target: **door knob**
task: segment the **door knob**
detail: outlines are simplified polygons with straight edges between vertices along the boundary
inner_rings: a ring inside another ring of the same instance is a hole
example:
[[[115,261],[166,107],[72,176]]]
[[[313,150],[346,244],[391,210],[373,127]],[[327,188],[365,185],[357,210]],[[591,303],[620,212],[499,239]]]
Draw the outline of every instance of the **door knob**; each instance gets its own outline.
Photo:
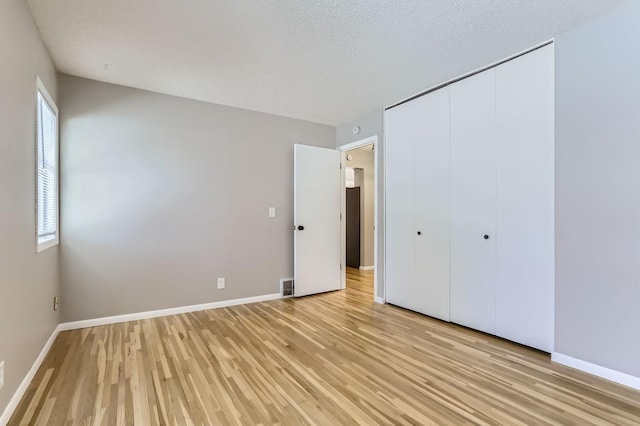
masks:
[[[488,234],[487,236],[485,233],[484,238],[486,240],[488,240],[490,238]]]
[[[298,226],[298,230],[303,231],[304,230],[304,226]]]
[[[422,233],[423,232],[419,231],[417,233],[418,236],[422,235]]]

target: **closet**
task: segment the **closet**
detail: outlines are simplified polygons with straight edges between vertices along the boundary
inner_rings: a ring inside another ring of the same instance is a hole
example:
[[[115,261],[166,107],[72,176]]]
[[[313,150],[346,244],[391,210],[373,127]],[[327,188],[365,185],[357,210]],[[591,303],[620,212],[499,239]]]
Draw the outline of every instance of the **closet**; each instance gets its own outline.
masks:
[[[551,44],[391,108],[385,110],[386,158],[386,299],[389,303],[505,338],[549,352],[553,351],[554,287],[554,90],[553,48]]]

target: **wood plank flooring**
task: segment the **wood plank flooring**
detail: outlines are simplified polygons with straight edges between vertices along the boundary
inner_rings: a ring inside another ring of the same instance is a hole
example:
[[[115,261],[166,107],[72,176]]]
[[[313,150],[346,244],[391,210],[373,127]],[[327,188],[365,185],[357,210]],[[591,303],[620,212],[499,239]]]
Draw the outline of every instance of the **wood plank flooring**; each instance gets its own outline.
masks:
[[[298,299],[286,299],[61,333],[9,424],[84,425],[134,424],[138,425],[311,424],[349,425],[354,424],[479,424],[483,425],[584,424],[640,425],[640,393],[550,362],[548,355],[388,305],[373,304],[372,273],[349,270],[347,290]]]

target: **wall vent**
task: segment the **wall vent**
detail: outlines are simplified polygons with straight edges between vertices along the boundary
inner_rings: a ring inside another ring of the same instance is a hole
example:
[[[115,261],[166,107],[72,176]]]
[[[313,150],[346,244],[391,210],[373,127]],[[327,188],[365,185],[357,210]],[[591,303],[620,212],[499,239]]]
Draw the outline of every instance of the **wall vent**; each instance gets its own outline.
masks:
[[[293,297],[294,293],[294,279],[292,278],[288,278],[286,279],[281,279],[280,282],[280,292],[282,297]]]

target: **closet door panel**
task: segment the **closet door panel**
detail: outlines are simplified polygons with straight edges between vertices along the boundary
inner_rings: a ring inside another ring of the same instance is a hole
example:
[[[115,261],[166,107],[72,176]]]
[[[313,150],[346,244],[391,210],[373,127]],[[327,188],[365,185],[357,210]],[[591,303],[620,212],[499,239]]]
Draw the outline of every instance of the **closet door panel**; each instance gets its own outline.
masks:
[[[420,112],[413,103],[410,102],[385,111],[385,186],[386,255],[386,302],[396,305],[411,308],[414,302],[414,236],[415,232],[414,217],[414,185],[413,156],[415,135],[414,124],[422,119]]]
[[[496,139],[495,116],[495,70],[492,69],[450,85],[451,116],[451,321],[489,333],[495,334],[495,291],[496,193]]]
[[[450,320],[450,279],[449,275],[450,225],[450,156],[449,91],[448,87],[431,93],[414,100],[417,109],[421,111],[421,118],[415,123],[414,167],[415,185],[414,189],[415,209],[415,289],[414,310],[446,321]]]
[[[505,338],[549,352],[553,351],[554,301],[554,83],[553,46],[551,45],[501,65],[496,70],[497,118],[497,181],[498,185],[497,224],[499,231],[497,246],[496,333]]]

